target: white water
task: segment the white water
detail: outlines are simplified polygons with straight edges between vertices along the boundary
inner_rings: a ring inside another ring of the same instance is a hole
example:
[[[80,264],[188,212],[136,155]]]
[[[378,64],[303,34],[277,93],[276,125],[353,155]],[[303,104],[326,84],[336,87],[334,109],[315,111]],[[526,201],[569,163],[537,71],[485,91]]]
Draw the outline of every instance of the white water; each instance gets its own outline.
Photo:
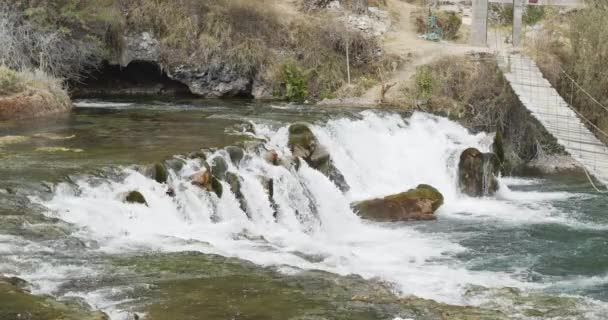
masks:
[[[565,193],[539,193],[527,194],[511,191],[504,184],[496,198],[474,199],[461,195],[457,189],[456,166],[461,151],[469,147],[487,150],[487,135],[470,135],[466,129],[446,119],[417,113],[407,120],[393,114],[383,115],[371,112],[361,112],[361,120],[341,119],[312,127],[314,133],[331,152],[332,158],[352,189],[343,195],[325,176],[303,164],[299,171],[270,165],[259,154],[249,153],[239,167],[230,166],[230,171],[238,172],[243,179],[243,190],[252,218],[248,220],[228,186],[224,184],[224,195],[221,199],[190,184],[188,177],[201,168],[201,163],[190,159],[179,172],[172,172],[170,182],[177,192],[175,199],[165,195],[166,187],[132,170],[125,170],[126,178],[120,181],[99,181],[90,177],[77,180],[77,186],[65,184],[58,186],[53,199],[44,203],[50,210],[48,214],[82,227],[77,236],[98,241],[102,250],[107,252],[170,251],[193,250],[243,258],[259,264],[284,266],[286,270],[315,268],[341,274],[358,274],[368,278],[377,277],[395,283],[400,292],[449,303],[464,304],[471,303],[462,295],[467,286],[539,288],[540,284],[534,285],[509,274],[469,270],[453,256],[466,250],[445,235],[418,232],[412,224],[379,224],[362,221],[350,209],[350,202],[404,191],[421,183],[432,184],[444,194],[446,204],[436,213],[440,218],[474,219],[515,223],[533,223],[550,222],[570,224],[575,222],[553,208],[549,200],[577,196]],[[259,135],[268,139],[267,148],[277,150],[281,157],[288,156],[287,127],[276,128],[259,123],[256,128]],[[275,222],[270,202],[260,181],[259,176],[274,179],[278,216]],[[121,201],[122,194],[136,189],[144,194],[149,206],[126,204]],[[211,157],[228,157],[222,150]]]

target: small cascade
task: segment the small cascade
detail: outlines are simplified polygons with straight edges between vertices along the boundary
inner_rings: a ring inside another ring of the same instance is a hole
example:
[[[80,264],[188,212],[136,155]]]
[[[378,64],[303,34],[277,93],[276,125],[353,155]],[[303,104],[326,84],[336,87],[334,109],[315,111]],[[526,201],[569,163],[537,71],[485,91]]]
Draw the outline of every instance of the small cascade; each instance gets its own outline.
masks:
[[[353,202],[406,191],[421,184],[431,184],[444,195],[446,204],[468,203],[468,197],[461,194],[458,187],[458,159],[463,150],[469,147],[487,150],[485,134],[472,135],[463,127],[447,119],[419,113],[405,119],[396,114],[366,111],[353,118],[338,118],[309,126],[318,141],[329,152],[332,162],[348,186],[348,191],[342,189],[329,177],[304,161],[294,161],[288,140],[288,124],[255,123],[257,143],[247,143],[241,152],[235,149],[206,150],[189,155],[178,155],[163,164],[168,170],[166,184],[152,179],[146,171],[136,167],[123,169],[119,177],[111,178],[84,176],[56,186],[53,198],[41,203],[50,209],[48,214],[80,227],[79,236],[97,241],[101,251],[113,253],[134,252],[145,250],[178,251],[189,250],[239,257],[261,265],[279,265],[299,269],[319,269],[341,274],[355,273],[367,278],[380,277],[395,283],[400,292],[447,302],[462,303],[463,291],[467,285],[515,285],[519,282],[504,274],[469,271],[453,257],[465,249],[440,235],[423,233],[408,225],[393,227],[361,220],[350,207]],[[207,170],[218,179],[222,192],[214,192],[192,183],[192,177]],[[125,194],[137,190],[145,199],[145,204],[124,203]]]
[[[498,173],[498,169],[497,158],[494,153],[483,153],[482,178],[482,195],[487,196],[494,194],[498,188],[498,183],[496,177]]]

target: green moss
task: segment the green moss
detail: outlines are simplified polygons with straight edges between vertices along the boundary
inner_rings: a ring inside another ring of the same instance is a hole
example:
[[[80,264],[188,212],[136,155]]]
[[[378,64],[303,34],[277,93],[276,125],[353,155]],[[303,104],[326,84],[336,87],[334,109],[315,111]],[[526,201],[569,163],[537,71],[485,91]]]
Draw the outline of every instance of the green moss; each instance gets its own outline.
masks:
[[[17,319],[40,320],[103,320],[108,319],[106,315],[99,312],[92,312],[88,310],[84,310],[77,303],[71,304],[59,302],[47,297],[31,295],[18,287],[0,279],[0,319]]]
[[[289,101],[299,102],[303,102],[308,95],[307,82],[307,77],[299,66],[293,61],[288,61],[283,65],[282,69],[282,73],[284,89],[281,97]]]
[[[432,205],[433,211],[436,211],[439,207],[443,205],[444,201],[443,195],[435,188],[429,185],[423,184],[417,186],[417,188],[408,192],[411,197],[421,198],[428,199],[432,201]]]
[[[422,184],[415,188],[402,193],[392,195],[379,199],[373,199],[360,202],[353,205],[353,209],[362,217],[371,220],[385,222],[419,220],[432,220],[436,218],[432,214],[442,205],[444,200],[443,196],[438,190],[431,186]],[[431,208],[428,207],[429,201]]]
[[[117,257],[114,262],[116,267],[133,269],[138,275],[133,278],[147,277],[153,284],[150,291],[140,297],[141,305],[134,310],[148,314],[146,319],[156,320],[165,319],[278,319],[322,319],[367,320],[391,319],[397,316],[422,320],[440,319],[461,320],[497,320],[506,318],[499,312],[470,307],[451,306],[419,298],[399,298],[386,286],[378,282],[368,281],[356,276],[343,277],[320,271],[304,271],[295,275],[285,275],[268,268],[262,268],[241,260],[191,252],[160,254],[130,257]]]
[[[415,188],[402,193],[385,197],[386,201],[399,203],[404,202],[411,199],[412,200],[426,199],[432,201],[432,207],[433,211],[437,210],[443,203],[444,199],[442,194],[438,190],[433,187],[429,185],[421,184]]]
[[[0,66],[0,96],[12,94],[20,92],[24,90],[25,86],[23,82],[18,73],[3,66]]]
[[[300,147],[311,152],[312,152],[311,148],[314,143],[316,138],[310,129],[308,124],[304,123],[297,123],[290,125],[289,130],[288,145],[293,151],[296,146]]]
[[[418,99],[426,100],[430,99],[433,93],[434,85],[433,73],[430,66],[421,66],[416,68],[415,79],[416,87],[418,95]]]

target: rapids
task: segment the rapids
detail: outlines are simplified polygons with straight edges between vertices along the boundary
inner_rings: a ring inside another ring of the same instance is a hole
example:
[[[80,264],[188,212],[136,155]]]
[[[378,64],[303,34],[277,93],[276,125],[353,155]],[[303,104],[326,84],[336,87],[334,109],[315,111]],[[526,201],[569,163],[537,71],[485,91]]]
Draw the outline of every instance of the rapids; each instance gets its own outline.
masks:
[[[396,113],[363,111],[333,117],[313,123],[312,130],[322,144],[327,147],[336,166],[344,176],[351,189],[344,194],[325,176],[303,163],[299,170],[268,164],[260,150],[247,150],[244,159],[237,167],[223,149],[207,151],[208,162],[222,156],[229,165],[229,169],[243,178],[242,189],[251,217],[247,217],[225,181],[223,197],[201,190],[190,183],[189,177],[202,167],[201,160],[174,155],[168,184],[177,192],[174,198],[166,194],[167,186],[156,182],[134,166],[108,168],[104,174],[73,174],[68,181],[53,185],[51,196],[30,196],[30,200],[42,207],[45,215],[76,226],[73,236],[90,245],[88,249],[96,254],[197,251],[244,259],[262,266],[278,266],[283,273],[294,273],[309,269],[322,270],[342,275],[355,274],[392,283],[399,294],[416,296],[453,304],[482,305],[497,297],[471,294],[472,288],[493,288],[516,287],[527,293],[582,294],[581,306],[593,319],[607,309],[604,304],[586,294],[585,288],[606,286],[608,276],[579,274],[572,276],[528,269],[534,252],[510,237],[508,233],[528,232],[537,226],[556,228],[560,230],[607,231],[608,221],[587,219],[565,207],[564,203],[593,201],[596,197],[585,192],[534,189],[544,180],[502,178],[500,192],[493,198],[473,199],[461,194],[457,186],[457,163],[460,153],[470,146],[487,152],[492,138],[486,134],[471,134],[462,126],[445,118],[419,113],[406,117]],[[381,224],[362,220],[349,207],[352,202],[405,191],[422,183],[433,185],[444,195],[446,204],[437,211],[438,222]],[[94,264],[53,266],[41,264],[17,274],[37,285],[37,292],[52,294],[63,280],[100,272]],[[255,138],[264,140],[264,150],[276,150],[282,159],[290,154],[287,144],[287,122],[255,118]],[[145,196],[149,206],[123,203],[122,194],[136,189]],[[111,310],[115,307],[102,294],[79,294],[93,304]],[[261,178],[273,180],[277,212],[276,219]],[[487,249],[486,245],[499,247],[505,251]],[[81,103],[82,107],[97,106],[90,103]],[[128,108],[129,104],[117,104],[121,108]]]

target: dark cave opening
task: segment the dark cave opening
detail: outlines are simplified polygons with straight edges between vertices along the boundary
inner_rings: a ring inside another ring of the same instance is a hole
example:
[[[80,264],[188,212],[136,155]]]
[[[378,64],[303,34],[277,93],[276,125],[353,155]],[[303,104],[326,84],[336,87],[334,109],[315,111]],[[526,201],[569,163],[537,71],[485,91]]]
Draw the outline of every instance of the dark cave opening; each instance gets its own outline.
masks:
[[[82,81],[72,84],[72,96],[79,97],[125,95],[193,95],[187,85],[169,78],[168,76],[157,63],[146,61],[132,61],[125,67],[104,62],[100,67],[87,75]]]

